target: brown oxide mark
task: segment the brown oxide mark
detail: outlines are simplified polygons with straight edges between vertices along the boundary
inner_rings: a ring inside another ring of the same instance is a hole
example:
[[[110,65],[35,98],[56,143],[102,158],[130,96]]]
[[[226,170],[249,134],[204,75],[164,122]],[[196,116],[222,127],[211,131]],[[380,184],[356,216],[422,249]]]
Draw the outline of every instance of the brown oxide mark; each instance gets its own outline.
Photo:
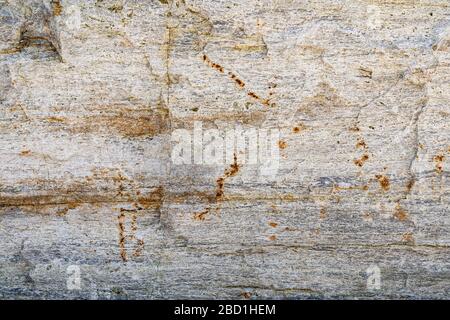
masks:
[[[439,174],[441,174],[443,171],[443,161],[445,160],[445,156],[443,155],[437,155],[433,157],[433,161],[435,164],[435,171]]]
[[[240,168],[237,159],[236,153],[234,153],[233,162],[228,169],[225,170],[223,175],[216,180],[216,189],[214,201],[216,205],[223,200],[224,196],[224,190],[225,182],[227,178],[235,176],[238,172]],[[204,210],[193,214],[193,219],[199,221],[204,221],[208,213],[210,213],[211,207],[209,207]],[[219,206],[217,206],[215,211],[219,211]]]
[[[133,255],[133,256],[137,257],[140,256],[144,247],[144,241],[141,239],[137,239],[137,247],[134,252]]]
[[[54,17],[55,16],[60,16],[62,12],[62,6],[60,0],[52,0],[51,3]]]
[[[234,161],[230,166],[224,173],[222,177],[219,177],[216,181],[217,185],[216,190],[216,200],[217,202],[223,200],[224,191],[224,187],[225,181],[227,178],[235,176],[238,172],[239,170],[239,166],[237,162],[237,157],[235,152],[234,155]]]
[[[221,65],[217,64],[212,61],[204,54],[203,56],[203,60],[207,65],[216,70],[220,72],[220,73],[224,73],[224,69]]]
[[[140,116],[136,117],[123,114],[104,120],[120,134],[124,137],[132,138],[136,138],[148,136],[153,136],[163,131],[163,129],[160,124],[162,119],[158,116]]]
[[[408,212],[402,208],[400,204],[398,202],[395,207],[393,217],[398,220],[400,221],[404,221],[408,220],[409,216]]]
[[[357,139],[356,147],[357,149],[359,148],[366,149],[368,148],[366,142],[365,143],[364,139],[360,138]]]
[[[375,176],[379,183],[381,188],[385,191],[388,191],[390,188],[390,181],[388,177],[384,175],[375,175]]]
[[[139,193],[137,197],[137,204],[141,207],[145,209],[154,208],[154,209],[158,209],[160,208],[162,204],[162,200],[164,196],[164,191],[163,187],[159,186],[157,189],[151,192],[144,195],[143,195]]]
[[[414,178],[410,178],[412,179],[409,179],[406,185],[406,191],[409,193],[412,189],[415,183],[415,179]]]
[[[275,95],[274,94],[275,92],[273,91],[277,88],[277,84],[272,84],[270,85],[269,86],[269,96]]]
[[[253,295],[249,292],[242,292],[240,295],[245,299],[250,299],[252,296]]]
[[[215,202],[216,198],[215,199],[215,194],[212,194],[208,192],[204,192],[196,190],[191,190],[193,191],[178,192],[172,193],[170,195],[170,201],[173,203],[186,203],[186,201],[191,200],[195,200],[196,203],[203,202],[211,203],[211,204]]]
[[[131,216],[131,230],[133,233],[137,231],[137,215],[133,212]]]
[[[305,125],[301,124],[298,125],[292,128],[293,133],[297,133],[296,134],[301,132],[305,130],[306,130],[306,129]]]
[[[267,238],[271,241],[275,241],[277,239],[276,235],[272,235]]]
[[[123,5],[119,4],[113,4],[113,5],[107,8],[110,11],[116,13],[120,13],[123,9]]]
[[[232,72],[228,72],[229,77],[241,88],[244,88],[245,87],[245,83],[240,79],[233,73]]]
[[[373,220],[373,214],[368,212],[362,214],[362,219],[367,222],[372,222]]]
[[[126,243],[127,239],[131,241],[135,241],[135,248],[133,252],[132,256],[136,257],[140,256],[144,247],[144,243],[143,239],[136,238],[136,233],[138,229],[137,220],[136,209],[125,209],[121,208],[120,213],[118,217],[119,239],[120,256],[124,262],[128,261],[128,256],[126,248]],[[127,215],[129,216],[130,220],[130,234],[128,235],[125,234],[125,226]]]
[[[278,226],[278,223],[274,222],[269,222],[268,225],[273,228],[274,228]]]
[[[123,176],[121,172],[117,172],[117,175],[112,177],[113,182],[117,185],[118,190],[117,195],[120,196],[124,196],[125,188],[126,190],[124,183],[125,183],[129,182],[127,178]]]
[[[358,71],[359,71],[361,77],[364,77],[372,79],[373,71],[371,69],[364,67],[359,67]]]
[[[125,246],[125,213],[121,211],[118,217],[119,240],[120,255],[123,261],[125,262],[129,259],[127,259],[127,254]]]
[[[194,213],[194,220],[200,221],[204,221],[207,215],[210,211],[209,207],[208,209],[207,207],[206,209],[200,212]]]
[[[248,93],[247,91],[247,95],[252,98],[256,100],[262,104],[266,106],[270,106],[270,99],[264,99],[258,96],[258,95],[251,91],[249,91]]]
[[[220,73],[225,73],[225,68],[222,66],[218,64],[213,62],[206,54],[203,54],[202,58],[205,64],[214,69]],[[239,78],[236,74],[228,70],[227,74],[230,79],[241,89],[243,89],[246,85],[244,81]],[[252,91],[247,91],[247,95],[252,98],[256,100],[260,103],[265,106],[271,106],[270,99],[271,98],[267,99],[261,98],[261,97]]]
[[[52,116],[47,118],[46,119],[47,122],[58,123],[62,123],[66,121],[66,119],[61,117]]]
[[[32,153],[31,152],[30,150],[22,150],[19,154],[19,155],[24,156],[28,156]]]
[[[354,164],[360,167],[362,167],[364,164],[369,158],[368,154],[364,154],[360,159],[357,159],[353,160]]]
[[[288,144],[284,141],[282,140],[281,139],[278,143],[279,148],[282,150],[286,149],[287,145]]]

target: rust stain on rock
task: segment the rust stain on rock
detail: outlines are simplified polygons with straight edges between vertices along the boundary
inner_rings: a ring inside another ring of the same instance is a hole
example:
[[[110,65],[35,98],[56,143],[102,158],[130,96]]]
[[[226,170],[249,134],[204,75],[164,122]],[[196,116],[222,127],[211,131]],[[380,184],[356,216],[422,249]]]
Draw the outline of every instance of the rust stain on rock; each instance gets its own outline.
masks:
[[[135,242],[134,249],[132,255],[134,257],[140,256],[144,247],[144,240],[136,237],[136,233],[138,229],[136,209],[128,209],[120,208],[120,213],[118,217],[119,241],[119,248],[120,256],[124,262],[128,261],[128,255],[126,247],[126,243],[127,239]],[[128,235],[125,234],[125,226],[127,215],[128,215],[130,222],[130,234]]]
[[[162,204],[162,200],[164,196],[164,191],[163,187],[160,186],[155,190],[145,195],[139,194],[137,198],[137,203],[142,207],[145,209],[154,208],[154,209],[158,209],[160,208]]]
[[[264,99],[259,96],[253,92],[252,91],[248,91],[250,92],[247,92],[247,95],[252,98],[256,100],[262,104],[266,106],[270,106],[270,99]]]
[[[226,179],[230,177],[235,176],[238,172],[240,168],[237,159],[236,153],[234,153],[234,157],[233,162],[228,169],[225,170],[223,175],[216,180],[216,188],[214,201],[216,205],[223,200],[224,196],[224,188]],[[193,215],[194,219],[201,221],[205,220],[206,215],[210,212],[211,206],[204,210]],[[217,212],[219,209],[219,205],[215,209]]]
[[[384,175],[375,175],[375,176],[379,183],[381,188],[385,191],[388,191],[390,188],[390,181],[388,177]]]
[[[400,221],[404,221],[408,220],[409,216],[408,212],[402,208],[400,204],[398,202],[394,210],[394,214],[393,217],[398,220]]]
[[[369,158],[368,154],[364,154],[361,158],[357,159],[356,159],[353,161],[355,165],[360,166],[358,167],[362,167],[364,164]]]
[[[202,58],[205,64],[214,69],[220,73],[225,73],[225,68],[222,66],[214,62],[205,54],[203,54]],[[243,89],[246,85],[244,81],[238,77],[234,72],[228,71],[227,73],[229,77],[239,88],[239,89]],[[258,95],[252,91],[247,91],[247,96],[248,96],[256,100],[260,103],[265,106],[271,106],[270,99],[266,99],[262,98]]]
[[[203,57],[203,61],[212,68],[220,72],[220,73],[224,73],[224,68],[220,65],[211,61],[204,53]]]
[[[443,155],[437,155],[433,157],[433,161],[435,164],[435,171],[439,174],[441,174],[443,171],[443,161],[445,160],[445,156]]]
[[[19,154],[22,156],[29,156],[31,153],[31,151],[29,150],[22,150]]]
[[[238,86],[242,88],[245,87],[245,83],[234,74],[230,72],[228,73],[231,79],[235,81]]]
[[[242,292],[240,295],[245,299],[250,299],[252,296],[253,295],[249,292]]]
[[[210,210],[209,208],[206,209],[200,212],[196,213],[195,212],[193,216],[194,220],[203,221],[204,221],[206,217]]]
[[[306,130],[306,126],[302,124],[300,124],[298,125],[294,127],[293,127],[292,131],[295,133],[299,133],[305,130]]]
[[[164,128],[160,124],[164,121],[159,115],[147,116],[143,115],[137,116],[121,114],[121,115],[113,117],[102,119],[98,119],[100,123],[104,123],[105,125],[109,125],[113,128],[120,134],[125,137],[134,138],[142,137],[147,136],[153,136],[163,131]]]
[[[234,176],[238,173],[239,169],[239,166],[237,162],[237,157],[235,152],[234,154],[234,161],[227,170],[225,170],[224,174],[216,180],[217,185],[216,190],[216,201],[220,201],[223,200],[225,180],[230,177]]]
[[[60,0],[52,0],[51,4],[52,4],[53,15],[56,16],[60,16],[62,12],[62,6]]]
[[[415,183],[415,179],[411,178],[412,179],[409,179],[406,185],[406,191],[409,193],[412,189]]]
[[[372,79],[372,77],[373,71],[371,69],[364,67],[359,67],[358,71],[359,71],[361,77],[364,77]]]
[[[125,214],[124,212],[120,212],[118,219],[119,239],[119,243],[120,255],[123,261],[126,262],[128,258],[127,257],[127,253],[125,247],[125,237],[126,239],[125,232]]]
[[[66,119],[61,117],[51,116],[53,117],[50,117],[46,118],[47,122],[60,123],[62,123],[66,121]]]
[[[367,145],[365,141],[363,140],[365,139],[359,138],[357,139],[356,148],[358,148],[367,149]]]
[[[137,247],[134,252],[133,255],[133,256],[137,257],[141,255],[142,251],[144,248],[144,241],[141,239],[137,239]]]

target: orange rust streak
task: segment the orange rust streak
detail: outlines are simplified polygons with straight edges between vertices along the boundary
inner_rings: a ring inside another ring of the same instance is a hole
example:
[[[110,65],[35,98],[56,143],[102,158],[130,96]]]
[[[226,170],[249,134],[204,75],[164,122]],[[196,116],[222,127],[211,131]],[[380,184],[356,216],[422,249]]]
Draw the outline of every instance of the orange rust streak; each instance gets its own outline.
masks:
[[[390,182],[388,177],[383,175],[375,175],[375,176],[379,183],[381,188],[385,191],[388,191],[390,188]]]
[[[286,148],[287,147],[287,143],[285,141],[281,140],[278,142],[278,144],[280,149],[282,149],[282,150]]]
[[[436,172],[440,174],[441,173],[443,172],[443,161],[445,160],[445,156],[443,155],[437,155],[433,157],[433,161],[435,162],[435,168]]]
[[[225,68],[218,64],[213,62],[210,58],[203,54],[202,58],[205,63],[205,64],[221,73],[225,73]],[[253,92],[248,90],[247,95],[250,97],[256,100],[262,104],[266,106],[270,106],[270,99],[264,99],[259,96]],[[227,73],[231,80],[235,82],[241,89],[245,87],[245,82],[240,79],[233,73],[230,71]]]
[[[194,214],[194,220],[204,221],[206,217],[206,216],[209,212],[210,209],[208,208],[200,212]]]
[[[360,159],[356,159],[353,161],[355,165],[356,165],[360,167],[362,167],[364,164],[369,158],[370,157],[366,154],[364,154]]]
[[[225,179],[229,177],[235,176],[238,172],[239,170],[239,166],[237,162],[237,157],[235,153],[234,154],[234,161],[227,170],[226,169],[223,176],[218,178],[216,182],[217,182],[216,196],[216,200],[219,201],[223,199],[224,189]]]
[[[127,260],[127,255],[125,247],[125,237],[126,239],[125,232],[125,216],[124,212],[121,212],[118,217],[119,237],[120,256],[125,263]]]
[[[55,0],[53,1],[52,2],[53,12],[54,16],[57,16],[61,15],[62,11],[62,6],[59,0]]]
[[[404,221],[408,219],[409,216],[407,212],[397,203],[396,208],[395,206],[394,216],[393,214],[394,218],[395,218],[400,221]]]

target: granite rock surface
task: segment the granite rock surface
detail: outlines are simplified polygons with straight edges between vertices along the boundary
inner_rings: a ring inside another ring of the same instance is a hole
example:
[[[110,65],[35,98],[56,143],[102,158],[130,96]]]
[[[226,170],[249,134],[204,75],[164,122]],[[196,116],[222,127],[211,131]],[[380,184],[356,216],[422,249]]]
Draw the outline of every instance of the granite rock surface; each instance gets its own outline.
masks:
[[[450,4],[448,0],[265,0],[236,1],[224,0],[87,0],[0,0],[0,243],[0,298],[91,299],[209,298],[239,299],[303,298],[450,298]],[[254,164],[244,151],[259,144],[250,136],[247,149],[234,151],[226,162],[213,164],[202,161],[180,164],[173,162],[174,132],[184,132],[190,142],[197,123],[202,126],[202,133],[232,130],[279,130],[277,170],[269,175],[263,173],[261,158]]]

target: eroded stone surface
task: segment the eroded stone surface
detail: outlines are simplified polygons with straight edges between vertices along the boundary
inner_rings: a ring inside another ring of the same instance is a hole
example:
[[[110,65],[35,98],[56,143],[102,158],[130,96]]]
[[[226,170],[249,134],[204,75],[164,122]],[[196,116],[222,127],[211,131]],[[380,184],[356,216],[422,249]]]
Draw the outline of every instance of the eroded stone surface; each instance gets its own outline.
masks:
[[[5,298],[314,298],[448,298],[450,289],[449,142],[450,89],[450,5],[447,0],[249,1],[130,1],[23,0],[0,2],[0,297]],[[201,121],[204,128],[223,131],[235,128],[280,128],[280,168],[275,176],[262,176],[260,166],[246,163],[243,153],[222,166],[176,165],[170,160],[175,129],[194,129],[194,121]],[[67,286],[72,274],[68,266],[78,266],[81,278],[81,289]],[[367,286],[373,266],[380,269],[381,289]]]

